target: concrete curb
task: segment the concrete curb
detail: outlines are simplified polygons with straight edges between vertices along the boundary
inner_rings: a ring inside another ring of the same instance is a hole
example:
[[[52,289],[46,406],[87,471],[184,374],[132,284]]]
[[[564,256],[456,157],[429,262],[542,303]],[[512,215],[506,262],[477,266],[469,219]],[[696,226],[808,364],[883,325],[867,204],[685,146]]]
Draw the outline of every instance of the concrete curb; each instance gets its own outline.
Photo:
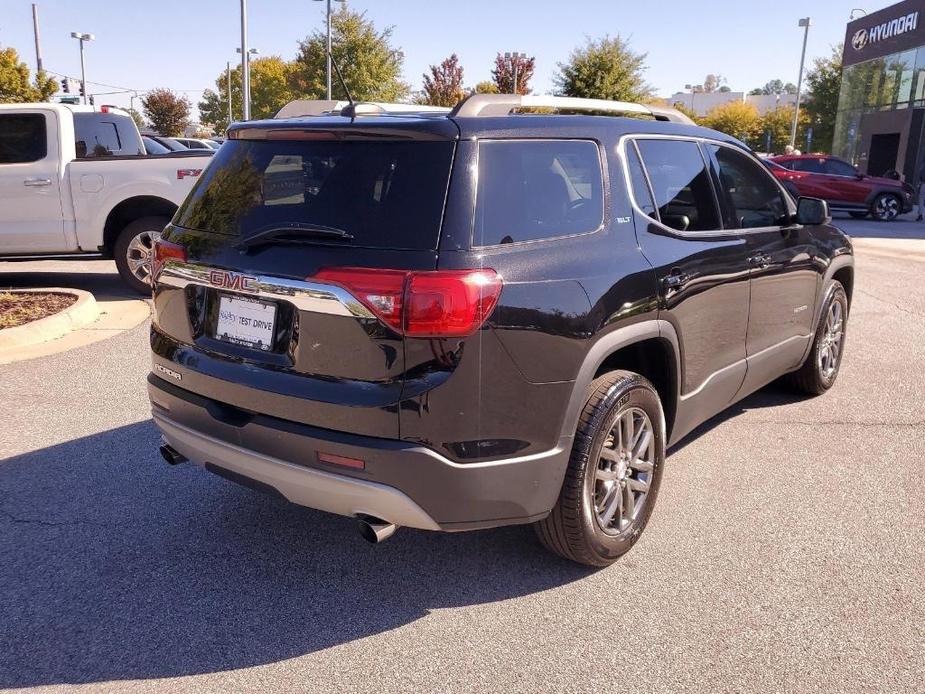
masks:
[[[0,350],[22,348],[56,339],[96,321],[99,317],[100,311],[95,299],[91,293],[81,290],[54,287],[54,288],[3,290],[12,293],[64,294],[76,296],[77,300],[65,310],[50,316],[19,326],[0,330]]]

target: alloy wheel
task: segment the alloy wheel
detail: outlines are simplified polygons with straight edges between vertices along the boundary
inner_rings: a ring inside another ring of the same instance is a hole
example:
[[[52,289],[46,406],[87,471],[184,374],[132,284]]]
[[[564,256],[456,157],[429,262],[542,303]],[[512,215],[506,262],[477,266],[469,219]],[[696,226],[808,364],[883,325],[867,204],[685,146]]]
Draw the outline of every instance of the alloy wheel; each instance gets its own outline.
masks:
[[[833,300],[827,313],[823,336],[819,343],[817,351],[817,365],[822,376],[827,380],[831,379],[838,367],[844,331],[844,310],[841,301]]]
[[[140,281],[146,284],[150,284],[151,278],[153,248],[154,244],[160,237],[160,231],[143,231],[132,238],[127,247],[126,254],[127,265],[132,274]]]
[[[641,408],[631,407],[621,412],[604,442],[595,472],[594,495],[594,510],[600,528],[609,534],[623,533],[639,515],[645,505],[655,467],[655,438],[653,425],[648,415]]]
[[[875,210],[877,217],[883,220],[894,220],[899,214],[899,202],[895,196],[889,195],[882,195],[875,201]]]

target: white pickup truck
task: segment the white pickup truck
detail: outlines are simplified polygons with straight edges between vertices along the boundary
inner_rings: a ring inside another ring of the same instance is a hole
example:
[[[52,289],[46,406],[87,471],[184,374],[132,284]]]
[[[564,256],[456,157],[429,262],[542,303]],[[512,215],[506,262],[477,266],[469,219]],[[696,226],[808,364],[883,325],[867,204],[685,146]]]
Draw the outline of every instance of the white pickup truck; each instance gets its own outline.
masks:
[[[122,279],[137,292],[148,292],[149,257],[154,239],[166,225],[211,159],[211,153],[201,150],[148,156],[133,120],[127,112],[114,108],[37,103],[33,104],[0,104],[0,260],[46,257],[83,257],[87,255],[114,259]]]

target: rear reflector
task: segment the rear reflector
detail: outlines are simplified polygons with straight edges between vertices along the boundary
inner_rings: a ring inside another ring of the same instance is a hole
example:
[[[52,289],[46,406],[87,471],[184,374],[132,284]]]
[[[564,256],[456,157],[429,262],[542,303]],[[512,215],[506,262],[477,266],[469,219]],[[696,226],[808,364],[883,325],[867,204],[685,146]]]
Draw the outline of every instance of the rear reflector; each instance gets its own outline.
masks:
[[[323,269],[310,279],[339,285],[345,288],[386,324],[406,336],[423,338],[462,337],[470,335],[477,331],[495,308],[503,286],[503,281],[493,269],[429,271],[411,271],[347,267]]]
[[[183,262],[187,262],[187,254],[186,250],[183,246],[161,239],[157,239],[154,244],[152,276],[156,277],[166,261],[173,260]]]
[[[319,462],[348,467],[355,469],[365,469],[365,462],[362,460],[331,454],[318,452],[317,455]]]

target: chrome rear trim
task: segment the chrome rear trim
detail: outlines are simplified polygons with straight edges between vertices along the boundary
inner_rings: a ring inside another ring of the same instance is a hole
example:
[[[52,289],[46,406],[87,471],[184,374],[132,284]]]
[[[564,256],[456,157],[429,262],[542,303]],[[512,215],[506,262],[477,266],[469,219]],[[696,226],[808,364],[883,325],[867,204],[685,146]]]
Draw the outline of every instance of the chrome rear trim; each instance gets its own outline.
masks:
[[[255,274],[236,273],[212,266],[170,260],[160,269],[156,283],[182,289],[192,284],[210,287],[240,296],[273,300],[285,300],[303,311],[368,319],[376,317],[346,290],[339,286],[314,282]],[[247,290],[217,285],[211,280],[215,272],[239,275],[247,280]]]

